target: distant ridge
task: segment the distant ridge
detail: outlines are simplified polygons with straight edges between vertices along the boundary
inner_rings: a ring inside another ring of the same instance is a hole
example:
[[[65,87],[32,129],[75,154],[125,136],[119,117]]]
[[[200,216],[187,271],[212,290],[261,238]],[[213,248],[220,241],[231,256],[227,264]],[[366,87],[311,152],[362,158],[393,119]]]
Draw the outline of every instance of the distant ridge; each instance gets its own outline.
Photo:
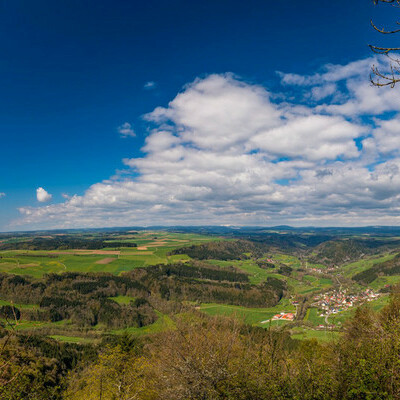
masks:
[[[398,233],[400,236],[400,226],[382,226],[378,225],[359,227],[316,227],[312,226],[296,227],[288,225],[266,226],[244,226],[208,225],[190,225],[186,226],[180,225],[173,226],[156,225],[152,226],[139,226],[117,227],[78,228],[62,229],[58,229],[19,231],[10,231],[0,232],[0,235],[9,235],[56,234],[67,234],[83,232],[125,232],[130,231],[157,230],[183,232],[199,232],[221,234],[229,232],[261,232],[284,231],[291,231],[299,233],[306,232],[316,232],[320,233],[324,232],[334,234],[343,233],[341,234],[352,233],[366,234],[375,233]]]

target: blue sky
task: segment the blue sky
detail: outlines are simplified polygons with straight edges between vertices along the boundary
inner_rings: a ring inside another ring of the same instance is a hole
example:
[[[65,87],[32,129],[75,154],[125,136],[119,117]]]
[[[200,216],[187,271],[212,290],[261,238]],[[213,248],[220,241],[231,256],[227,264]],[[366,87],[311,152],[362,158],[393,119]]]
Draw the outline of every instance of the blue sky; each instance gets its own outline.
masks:
[[[0,130],[2,149],[0,160],[0,231],[65,227],[171,224],[246,224],[338,225],[399,224],[398,174],[397,131],[398,90],[369,88],[368,77],[372,56],[366,44],[385,42],[368,24],[371,17],[379,23],[390,23],[398,10],[383,6],[375,7],[368,1],[233,1],[42,1],[0,0]],[[346,185],[356,176],[358,184]]]

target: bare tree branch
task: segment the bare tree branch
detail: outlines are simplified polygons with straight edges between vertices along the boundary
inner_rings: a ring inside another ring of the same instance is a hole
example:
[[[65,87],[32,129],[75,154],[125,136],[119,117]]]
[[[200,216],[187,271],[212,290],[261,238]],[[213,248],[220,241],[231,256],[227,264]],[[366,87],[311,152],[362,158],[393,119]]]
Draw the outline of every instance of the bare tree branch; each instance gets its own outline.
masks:
[[[400,0],[373,0],[373,2],[376,6],[379,2],[384,3],[389,3],[393,5],[394,6],[396,6],[397,3],[397,6],[400,6]]]
[[[400,47],[382,47],[369,44],[369,46],[372,52],[387,56],[389,59],[389,72],[381,72],[377,66],[373,65],[371,69],[370,80],[371,84],[378,87],[389,86],[392,88],[400,81],[400,55],[392,56],[391,53],[400,52]],[[400,29],[389,30],[385,30],[385,28],[378,28],[371,19],[370,24],[378,32],[382,34],[392,34],[399,33]],[[373,0],[373,4],[377,5],[381,2],[382,3],[390,4],[396,7],[400,7],[400,0]],[[400,25],[400,23],[396,21],[396,25]]]
[[[395,33],[400,32],[400,29],[393,30],[389,31],[385,31],[384,28],[379,28],[374,24],[372,20],[370,22],[373,28],[380,33],[385,34],[391,34]],[[400,23],[398,22],[395,23],[398,25],[400,25]]]

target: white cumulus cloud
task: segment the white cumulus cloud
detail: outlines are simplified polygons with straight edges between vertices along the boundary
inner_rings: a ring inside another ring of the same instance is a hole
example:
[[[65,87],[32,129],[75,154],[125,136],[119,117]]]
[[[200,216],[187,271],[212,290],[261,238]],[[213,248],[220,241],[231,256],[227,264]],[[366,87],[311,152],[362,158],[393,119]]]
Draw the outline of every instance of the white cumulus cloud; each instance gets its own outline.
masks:
[[[44,188],[40,187],[36,189],[36,196],[38,201],[41,202],[47,202],[51,200],[52,196],[52,195],[47,192]]]

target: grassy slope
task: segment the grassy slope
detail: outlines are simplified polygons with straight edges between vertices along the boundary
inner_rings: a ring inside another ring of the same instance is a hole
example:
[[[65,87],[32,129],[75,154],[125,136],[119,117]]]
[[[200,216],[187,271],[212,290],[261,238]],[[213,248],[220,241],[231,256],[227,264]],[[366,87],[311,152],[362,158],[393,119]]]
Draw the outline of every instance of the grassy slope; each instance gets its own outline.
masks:
[[[349,264],[345,265],[340,269],[345,277],[350,278],[355,275],[369,268],[375,264],[383,262],[394,258],[395,254],[391,254],[387,253],[378,257],[374,256],[367,259],[363,259]]]
[[[309,308],[307,311],[307,313],[304,319],[304,321],[307,321],[311,323],[315,326],[317,326],[325,323],[324,318],[319,316],[320,313],[317,308]]]
[[[283,299],[279,304],[274,307],[266,308],[249,308],[238,306],[220,304],[210,303],[204,303],[200,305],[200,310],[210,315],[219,315],[232,316],[238,318],[246,323],[263,327],[268,327],[270,323],[261,324],[261,322],[270,319],[274,315],[283,311],[290,312],[295,312],[295,308],[287,299]],[[278,325],[282,323],[282,321],[273,321],[271,325]]]
[[[98,341],[98,339],[96,339],[85,337],[74,336],[56,335],[50,335],[49,337],[53,339],[61,342],[74,343],[79,344],[94,343]]]
[[[296,294],[304,294],[318,291],[322,289],[326,289],[332,286],[332,279],[321,278],[310,275],[305,275],[302,281],[296,278],[297,274],[295,270],[293,272],[293,277],[287,277],[277,273],[278,268],[271,268],[265,269],[261,268],[252,260],[232,260],[228,261],[214,260],[207,260],[209,263],[223,267],[233,266],[246,273],[249,274],[249,279],[252,284],[258,284],[264,282],[269,278],[275,278],[285,280],[288,286],[289,292]],[[292,261],[297,258],[288,255]]]
[[[31,309],[38,308],[39,306],[35,304],[17,304],[4,300],[0,300],[0,306],[7,305],[12,305],[17,308],[22,310],[23,309]]]
[[[127,296],[116,296],[114,297],[109,297],[109,299],[113,300],[119,304],[125,305],[123,304],[129,304],[130,302],[135,300],[135,297]]]
[[[335,331],[325,330],[320,330],[308,329],[300,327],[298,327],[291,330],[293,339],[305,340],[306,339],[316,339],[322,341],[331,341],[337,339],[340,335],[340,333]]]

